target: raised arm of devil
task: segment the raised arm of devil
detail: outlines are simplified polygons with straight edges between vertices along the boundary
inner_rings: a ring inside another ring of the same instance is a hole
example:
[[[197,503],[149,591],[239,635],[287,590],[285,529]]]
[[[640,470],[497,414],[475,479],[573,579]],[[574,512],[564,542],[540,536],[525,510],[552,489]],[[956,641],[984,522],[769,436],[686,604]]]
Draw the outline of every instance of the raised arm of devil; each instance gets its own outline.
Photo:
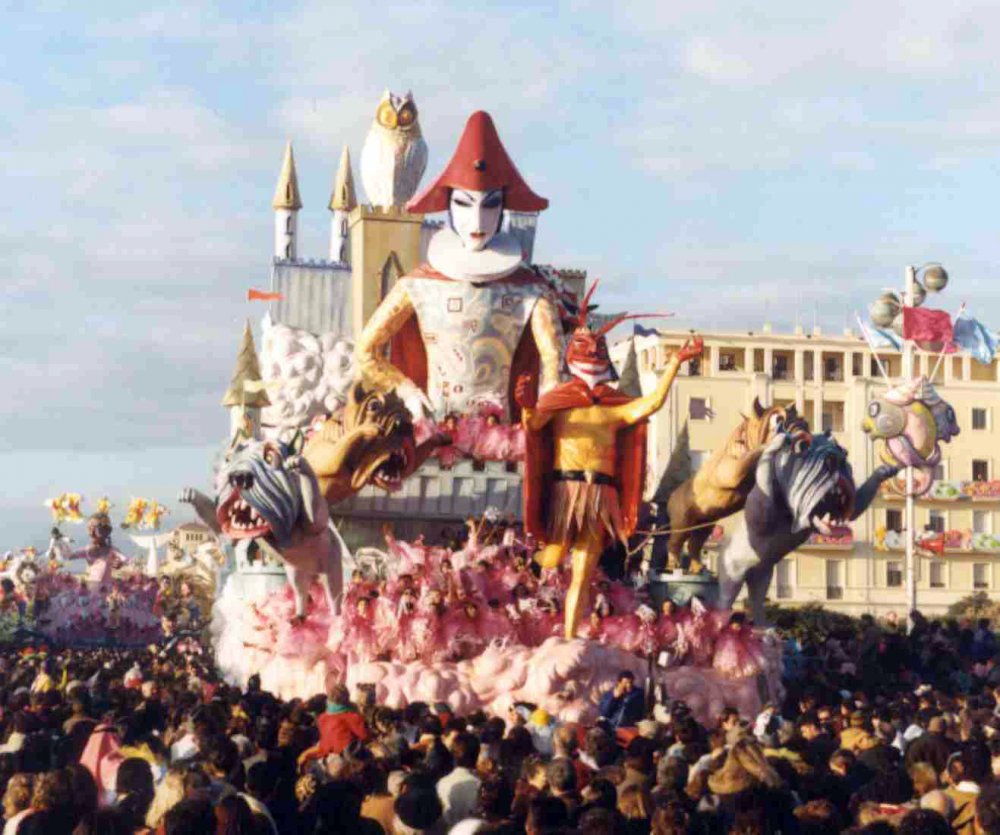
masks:
[[[663,407],[673,382],[682,363],[702,355],[703,349],[703,340],[696,336],[687,342],[671,356],[654,390],[648,395],[636,399],[626,404],[613,408],[626,424],[635,424],[648,418]]]

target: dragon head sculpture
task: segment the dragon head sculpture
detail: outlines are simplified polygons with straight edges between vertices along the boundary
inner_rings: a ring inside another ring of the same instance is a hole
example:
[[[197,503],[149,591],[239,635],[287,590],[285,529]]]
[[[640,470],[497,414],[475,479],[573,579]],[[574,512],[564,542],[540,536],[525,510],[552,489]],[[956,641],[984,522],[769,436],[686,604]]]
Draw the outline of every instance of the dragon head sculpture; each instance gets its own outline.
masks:
[[[441,445],[443,439],[438,436],[416,445],[412,417],[403,400],[395,391],[371,386],[363,381],[357,381],[348,391],[348,400],[340,420],[328,419],[312,435],[304,446],[303,455],[315,472],[323,495],[332,503],[343,500],[370,483],[387,491],[397,490],[405,479],[417,469],[434,449]]]

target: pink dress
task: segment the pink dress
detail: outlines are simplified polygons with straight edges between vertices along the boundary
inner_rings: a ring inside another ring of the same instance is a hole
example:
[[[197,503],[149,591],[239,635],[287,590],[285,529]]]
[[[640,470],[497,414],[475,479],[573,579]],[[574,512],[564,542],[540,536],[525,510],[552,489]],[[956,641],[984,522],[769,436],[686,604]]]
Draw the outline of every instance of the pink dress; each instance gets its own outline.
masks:
[[[716,641],[713,668],[727,678],[737,680],[756,676],[764,670],[765,662],[761,641],[754,633],[753,628],[745,624],[741,626],[728,626],[722,630]]]
[[[691,663],[697,666],[707,666],[711,665],[714,654],[716,631],[716,624],[710,612],[698,601],[694,599],[689,610],[682,610],[678,613],[677,622],[688,649],[688,653]]]
[[[655,638],[658,645],[661,650],[674,651],[680,632],[676,623],[673,617],[661,612],[658,616],[655,626]]]
[[[374,605],[370,603],[365,613],[359,612],[357,606],[347,609],[342,617],[343,625],[343,637],[342,648],[344,653],[352,663],[375,661],[379,654],[379,644],[375,630]]]
[[[487,607],[478,607],[476,613],[470,617],[461,602],[450,607],[443,617],[443,644],[450,648],[450,657],[455,658],[473,658],[479,655],[491,641],[509,640],[515,630],[509,619],[502,614]]]
[[[87,576],[88,583],[102,587],[110,585],[113,571],[119,561],[124,561],[123,556],[112,547],[103,548],[96,554],[88,547],[72,554],[73,559],[85,558],[89,565]]]

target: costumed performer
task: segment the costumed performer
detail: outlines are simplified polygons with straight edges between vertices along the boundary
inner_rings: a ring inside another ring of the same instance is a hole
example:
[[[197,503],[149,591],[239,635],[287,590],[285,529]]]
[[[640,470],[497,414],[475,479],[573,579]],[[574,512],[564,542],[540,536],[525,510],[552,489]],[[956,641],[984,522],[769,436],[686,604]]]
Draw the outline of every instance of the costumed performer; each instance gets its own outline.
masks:
[[[398,280],[369,319],[357,343],[356,356],[361,375],[378,386],[396,390],[418,418],[421,404],[439,421],[454,413],[469,415],[488,405],[509,421],[518,413],[512,398],[512,382],[524,373],[531,374],[543,392],[558,382],[561,345],[561,327],[554,292],[548,283],[523,261],[523,250],[516,236],[500,230],[504,211],[539,212],[549,204],[530,189],[509,157],[488,114],[480,110],[470,117],[452,158],[438,179],[406,205],[414,213],[448,212],[449,224],[435,233],[428,244],[427,262]]]
[[[88,546],[72,554],[71,559],[85,559],[89,566],[87,578],[90,584],[99,588],[110,587],[113,571],[126,564],[126,557],[111,545],[112,523],[107,513],[95,513],[88,519],[88,532],[91,542]]]
[[[617,317],[594,332],[587,325],[588,302],[596,287],[594,283],[580,307],[578,323],[567,348],[566,361],[572,380],[554,388],[536,400],[530,379],[519,378],[516,392],[525,431],[524,511],[525,529],[546,544],[537,558],[543,569],[556,568],[570,551],[572,555],[572,578],[566,595],[564,629],[566,638],[574,638],[587,603],[589,584],[608,538],[625,542],[635,529],[644,482],[646,419],[662,407],[681,363],[701,355],[703,344],[699,337],[685,343],[669,360],[655,390],[645,397],[631,398],[606,383],[616,378],[604,335],[628,316]]]

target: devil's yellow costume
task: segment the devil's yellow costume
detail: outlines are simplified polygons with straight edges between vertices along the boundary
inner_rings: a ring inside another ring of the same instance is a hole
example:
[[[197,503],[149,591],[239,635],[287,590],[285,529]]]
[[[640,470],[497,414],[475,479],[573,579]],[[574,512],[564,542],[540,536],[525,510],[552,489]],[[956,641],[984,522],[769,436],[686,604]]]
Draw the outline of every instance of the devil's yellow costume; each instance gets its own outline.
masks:
[[[517,387],[526,435],[525,485],[525,528],[545,544],[537,559],[544,569],[557,567],[569,551],[572,561],[572,578],[565,602],[565,637],[574,637],[587,602],[589,584],[601,554],[609,538],[623,540],[634,531],[643,484],[646,419],[663,406],[682,361],[702,353],[699,339],[685,346],[671,358],[654,391],[641,398],[629,398],[602,382],[592,387],[580,377],[552,389],[533,405],[528,381]],[[573,338],[583,340],[579,328]]]

